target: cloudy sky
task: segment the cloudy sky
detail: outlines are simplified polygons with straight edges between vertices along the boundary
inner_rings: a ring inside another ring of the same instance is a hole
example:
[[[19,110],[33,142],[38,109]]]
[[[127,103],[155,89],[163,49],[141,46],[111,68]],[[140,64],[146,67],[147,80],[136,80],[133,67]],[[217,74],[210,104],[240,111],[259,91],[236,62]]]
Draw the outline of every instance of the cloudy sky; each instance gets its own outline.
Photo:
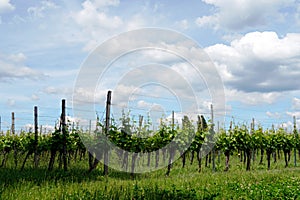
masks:
[[[62,98],[67,98],[67,113],[72,117],[72,99],[75,82],[82,65],[93,50],[99,45],[110,38],[121,33],[141,28],[154,27],[174,30],[185,35],[198,43],[209,56],[223,81],[226,100],[226,128],[229,121],[233,120],[237,123],[250,123],[251,119],[255,118],[256,122],[268,128],[273,124],[278,125],[290,126],[295,115],[300,123],[300,0],[205,0],[175,1],[101,0],[73,1],[53,0],[44,1],[0,0],[0,92],[1,96],[0,105],[1,126],[3,130],[9,128],[11,121],[10,116],[12,111],[16,113],[16,128],[20,129],[26,125],[32,123],[32,114],[33,106],[38,105],[40,113],[40,124],[53,126],[60,113],[60,102]],[[173,104],[169,102],[173,97],[165,91],[162,97],[158,90],[156,96],[146,95],[136,98],[134,108],[164,110],[168,116],[167,111],[172,109]],[[180,72],[186,68],[181,61],[175,62],[172,56],[159,52],[137,52],[142,55],[127,56],[125,60],[120,59],[119,63],[126,63],[146,55],[158,63],[172,65],[173,69],[180,68]],[[204,113],[209,113],[209,100],[205,99],[202,103]],[[104,99],[107,91],[101,90],[97,94]],[[101,105],[98,109],[100,117],[104,113]],[[116,66],[111,73],[121,72]],[[149,89],[153,91],[159,89],[152,85]],[[164,78],[173,80],[169,75]]]

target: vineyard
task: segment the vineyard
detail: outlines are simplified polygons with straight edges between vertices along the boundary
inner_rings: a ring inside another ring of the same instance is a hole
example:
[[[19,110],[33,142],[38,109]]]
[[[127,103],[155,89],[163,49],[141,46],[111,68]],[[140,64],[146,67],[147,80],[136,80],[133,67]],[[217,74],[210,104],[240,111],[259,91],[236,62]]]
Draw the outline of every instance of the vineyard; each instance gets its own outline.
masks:
[[[60,191],[65,195],[56,197],[63,199],[92,199],[99,198],[146,199],[175,198],[190,199],[222,197],[222,195],[208,185],[209,191],[204,186],[208,184],[211,177],[221,188],[228,174],[238,173],[251,183],[253,177],[246,173],[247,171],[259,173],[263,170],[268,170],[274,179],[273,169],[278,169],[291,174],[291,177],[299,177],[299,168],[296,167],[300,158],[300,140],[296,125],[291,133],[282,128],[265,130],[261,127],[230,124],[229,130],[221,129],[214,131],[214,125],[203,116],[198,115],[198,121],[194,124],[186,115],[180,124],[162,120],[157,130],[151,130],[148,123],[142,123],[142,118],[136,123],[125,113],[121,119],[110,119],[110,123],[98,121],[96,131],[89,132],[73,126],[67,122],[62,111],[60,123],[52,133],[39,134],[37,127],[32,131],[27,132],[23,131],[17,134],[12,131],[2,132],[0,136],[0,172],[1,188],[0,195],[14,199],[14,195],[8,194],[14,184],[25,182],[43,184],[54,181],[56,188],[59,181],[68,181],[88,184],[83,192],[77,184],[78,193],[66,194],[65,191]],[[300,179],[288,179],[287,184],[290,188],[286,195],[292,199],[300,197],[299,185]],[[178,185],[168,181],[182,179],[177,183],[190,185],[186,188],[178,189]],[[191,182],[200,187],[197,182],[204,184],[198,192],[193,189]],[[121,172],[109,167],[111,163],[122,167]],[[145,168],[155,172],[143,174],[135,174]],[[166,187],[162,187],[153,179],[165,180]],[[90,189],[88,185],[97,182],[101,186],[99,191],[94,184]],[[151,180],[156,183],[150,186],[143,180]],[[263,193],[255,193],[253,198],[260,198]],[[228,188],[222,192],[228,192],[227,197],[233,197]],[[231,175],[235,181],[242,177]],[[144,153],[148,157],[142,157],[140,153]],[[242,195],[248,196],[246,189]],[[276,194],[270,193],[272,199]],[[294,187],[296,181],[297,191]],[[44,177],[43,182],[39,177]],[[256,183],[260,180],[256,177]],[[266,181],[271,177],[265,177]],[[179,178],[184,175],[185,179]],[[279,182],[284,180],[279,178]],[[133,183],[135,187],[129,185]]]
[[[218,133],[212,134],[209,127],[204,120],[202,125],[200,120],[199,127],[194,127],[186,116],[181,127],[172,128],[171,125],[162,124],[160,128],[155,132],[148,130],[144,127],[140,130],[135,127],[130,127],[129,122],[123,127],[110,126],[109,135],[110,141],[115,145],[129,152],[161,152],[155,154],[157,167],[160,158],[163,157],[163,161],[174,156],[176,153],[181,155],[182,163],[183,168],[186,164],[186,157],[190,159],[192,165],[195,157],[198,163],[199,171],[201,171],[201,163],[204,162],[206,167],[213,157],[217,158],[223,153],[226,159],[224,171],[229,170],[229,164],[230,156],[237,154],[242,162],[246,163],[246,170],[250,170],[252,161],[262,163],[266,158],[268,170],[270,169],[271,159],[275,162],[283,158],[285,163],[285,167],[288,167],[292,156],[294,162],[300,157],[300,140],[297,132],[291,133],[286,132],[283,128],[276,130],[264,130],[260,127],[255,130],[249,130],[245,125],[232,127],[229,131],[221,129]],[[23,169],[29,156],[33,155],[36,157],[34,167],[39,167],[38,159],[49,160],[48,170],[53,169],[53,163],[56,158],[59,162],[59,166],[62,167],[62,160],[64,145],[64,138],[61,130],[57,129],[53,133],[40,135],[36,138],[33,132],[26,133],[24,131],[17,135],[14,135],[8,132],[0,136],[1,167],[5,167],[10,154],[14,157],[15,168]],[[67,159],[68,161],[80,159],[89,154],[89,162],[90,170],[96,167],[97,157],[103,157],[103,155],[95,155],[96,152],[88,152],[84,144],[80,138],[82,136],[85,143],[90,142],[89,146],[95,149],[103,146],[101,139],[101,132],[91,133],[85,133],[77,129],[67,130],[66,143]],[[205,156],[203,161],[201,153],[205,153],[205,149],[211,146],[209,137],[215,137],[215,147]],[[170,149],[162,148],[175,138],[178,134],[186,136],[186,139],[175,141]],[[128,164],[129,157],[125,155],[119,155],[124,166]],[[185,145],[191,140],[190,131],[194,137],[188,149],[184,149]],[[145,138],[140,137],[141,134],[153,136]],[[25,159],[20,161],[20,155],[25,155]],[[297,156],[294,158],[292,154],[296,150]],[[104,151],[96,151],[100,153],[104,154]]]

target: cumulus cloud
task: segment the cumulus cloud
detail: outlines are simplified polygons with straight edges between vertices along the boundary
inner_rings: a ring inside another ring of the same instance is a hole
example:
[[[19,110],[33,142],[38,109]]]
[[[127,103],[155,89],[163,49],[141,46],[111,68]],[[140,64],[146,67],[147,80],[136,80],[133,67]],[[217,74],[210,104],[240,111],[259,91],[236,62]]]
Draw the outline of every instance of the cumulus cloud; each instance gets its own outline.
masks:
[[[78,105],[85,104],[93,104],[96,102],[101,103],[99,102],[103,102],[103,105],[106,99],[107,91],[108,90],[102,90],[92,91],[88,88],[80,87],[76,88],[74,88],[74,91],[71,90],[73,89],[65,90],[63,91],[66,92],[68,91],[71,95],[71,92],[73,92],[73,102],[74,103]],[[60,90],[57,88],[53,90],[57,93],[59,93]]]
[[[280,118],[281,114],[280,116],[280,113],[276,112],[272,112],[268,111],[267,110],[266,115],[271,118],[276,118],[276,119]]]
[[[89,38],[86,45],[83,50],[88,51],[94,49],[101,39],[101,37],[105,38],[110,36],[113,34],[113,30],[120,28],[124,23],[121,17],[115,15],[111,16],[105,9],[106,6],[117,6],[120,2],[116,0],[99,0],[91,1],[87,0],[82,3],[82,9],[77,12],[73,12],[71,16],[75,23],[82,29],[82,33],[85,37]]]
[[[45,87],[42,91],[44,93],[50,95],[62,95],[71,96],[72,92],[72,88],[71,88],[64,86],[49,86]]]
[[[152,26],[157,23],[161,21],[161,15],[153,15],[153,12],[149,17],[150,8],[148,7],[148,3],[145,3],[146,6],[142,5],[134,7],[132,8],[136,11],[134,13],[130,12],[129,14],[125,11],[116,14],[111,7],[119,7],[120,2],[116,0],[109,1],[86,0],[81,5],[81,9],[78,11],[71,12],[71,19],[76,25],[80,30],[80,34],[85,40],[86,44],[83,50],[86,51],[91,51],[104,40],[122,32],[136,29],[147,26]],[[187,26],[187,21],[183,19],[180,23],[183,28]],[[127,5],[123,5],[125,9]],[[119,10],[121,8],[115,8]]]
[[[14,62],[20,63],[25,61],[27,58],[23,53],[18,53],[16,54],[12,54],[8,56],[8,59]]]
[[[31,99],[35,101],[41,100],[40,99],[40,97],[36,94],[32,94]]]
[[[219,20],[217,15],[212,15],[210,16],[206,16],[198,17],[195,22],[197,25],[201,27],[206,26],[213,27],[214,29],[218,29],[219,27],[218,20]]]
[[[205,48],[206,51],[215,63],[227,87],[241,91],[248,92],[253,92],[270,93],[286,91],[299,90],[300,88],[299,80],[300,70],[300,34],[294,33],[289,33],[283,37],[279,37],[275,32],[250,32],[239,39],[233,40],[230,45],[218,44]]]
[[[86,2],[82,3],[83,8],[80,12],[75,14],[74,17],[76,21],[79,25],[85,26],[88,28],[98,27],[109,28],[115,28],[119,27],[122,23],[121,17],[115,16],[110,17],[103,11],[99,11],[97,8],[97,2],[93,3],[90,1],[84,1]]]
[[[52,132],[56,129],[55,128],[53,125],[45,124],[44,124],[41,126],[42,128],[43,129],[39,131],[45,134],[50,133],[48,132]]]
[[[187,30],[189,28],[189,24],[188,20],[184,19],[182,20],[178,21],[175,23],[176,24],[174,25],[182,30]]]
[[[7,100],[6,104],[11,107],[13,107],[15,104],[15,100],[10,98],[10,99]]]
[[[43,18],[45,16],[45,12],[47,12],[47,10],[54,9],[58,7],[54,2],[48,1],[41,1],[41,2],[39,6],[29,7],[27,10],[28,14],[32,17],[37,18]]]
[[[300,124],[300,111],[293,112],[289,112],[289,111],[285,113],[288,117],[289,119],[291,119],[286,122],[280,125],[285,128],[286,128],[290,131],[293,131],[294,127],[294,116],[296,120],[296,127],[299,131],[300,129],[299,130]]]
[[[269,20],[275,21],[282,20],[284,14],[280,13],[280,8],[290,5],[295,1],[291,0],[255,0],[251,1],[229,0],[201,0],[207,4],[214,6],[216,12],[214,14],[200,17],[196,19],[196,23],[200,26],[209,25],[215,28],[223,27],[235,30],[242,29],[246,27],[255,27],[261,25],[267,24]]]
[[[26,56],[22,53],[17,53],[19,54],[14,54],[8,55],[0,54],[0,81],[7,81],[13,79],[24,79],[39,80],[45,77],[46,75],[25,65],[24,62],[26,60]]]
[[[292,133],[294,128],[294,123],[292,121],[288,121],[286,122],[285,122],[281,124],[277,124],[275,127],[279,128],[283,128],[287,130],[288,132]],[[300,120],[297,120],[296,122],[296,126],[299,127],[300,127]]]
[[[300,110],[300,99],[295,97],[292,99],[292,109],[296,110]]]
[[[281,98],[282,94],[279,92],[269,92],[265,93],[259,92],[246,92],[234,89],[228,89],[228,87],[225,91],[227,101],[238,101],[248,105],[255,105],[267,103],[267,104],[271,104],[277,101],[280,96]]]
[[[120,2],[119,0],[94,0],[94,4],[99,8],[99,7],[112,6],[118,6]]]
[[[130,20],[126,21],[126,30],[132,30],[137,29],[141,27],[143,27],[147,24],[149,24],[145,18],[145,17],[142,16],[142,14],[138,13],[134,15],[133,15]]]
[[[139,100],[137,103],[137,108],[144,109],[152,110],[153,111],[162,111],[164,110],[162,105],[161,105],[157,103],[151,103],[143,100]]]
[[[287,115],[291,117],[295,117],[294,116],[297,118],[300,118],[300,111],[296,111],[298,112],[286,112]]]
[[[100,85],[99,92],[105,91],[109,88],[113,88],[113,100],[114,104],[120,107],[127,105],[129,97],[136,92],[136,90],[142,88],[146,90],[145,94],[157,95],[163,99],[166,97],[176,101],[172,102],[164,103],[169,105],[173,103],[177,106],[177,102],[181,103],[181,107],[176,109],[180,109],[185,111],[196,112],[200,109],[204,109],[201,102],[205,101],[211,101],[212,95],[215,95],[213,101],[215,109],[225,111],[222,107],[223,98],[222,91],[223,87],[219,87],[220,81],[216,70],[204,51],[191,42],[178,36],[163,31],[151,33],[147,32],[137,32],[131,33],[137,35],[128,35],[122,36],[122,39],[117,40],[113,39],[113,45],[107,45],[101,55],[104,59],[108,59],[110,55],[119,59],[108,66],[104,72],[100,70],[98,57],[89,61],[90,66],[96,66],[91,70],[86,70],[84,75],[79,76],[80,83],[75,96],[81,99],[86,99],[79,94],[94,94],[95,92],[92,85],[93,79]],[[128,54],[125,49],[139,49]],[[101,80],[95,76],[101,73]],[[144,50],[140,50],[140,47],[148,47]],[[194,66],[186,60],[193,61]],[[91,95],[82,95],[86,97]]]
[[[12,11],[15,9],[15,6],[10,3],[10,0],[1,0],[0,3],[0,14]]]

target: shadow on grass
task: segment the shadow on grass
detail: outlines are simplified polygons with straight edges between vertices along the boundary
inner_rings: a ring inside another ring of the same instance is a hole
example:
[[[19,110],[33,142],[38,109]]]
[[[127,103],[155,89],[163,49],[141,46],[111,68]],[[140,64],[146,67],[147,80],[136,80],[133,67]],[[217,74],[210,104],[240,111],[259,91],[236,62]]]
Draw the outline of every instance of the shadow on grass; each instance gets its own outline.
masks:
[[[0,168],[0,184],[12,184],[21,180],[34,182],[37,184],[41,184],[41,183],[50,181],[57,182],[75,182],[79,183],[85,181],[101,181],[101,180],[105,181],[106,178],[109,178],[123,180],[138,180],[147,177],[147,174],[134,174],[112,170],[110,170],[108,176],[104,176],[102,169],[97,169],[90,172],[85,168],[74,168],[74,167],[66,171],[59,169],[55,169],[49,172],[47,169],[41,168],[33,169],[35,168],[25,168],[24,170],[8,168]]]
[[[23,170],[7,168],[0,168],[0,183],[11,184],[12,184],[21,180],[30,181],[37,183],[37,184],[49,181],[65,181],[80,182],[88,180],[96,180],[98,176],[102,176],[100,171],[96,171],[89,173],[88,173],[86,169],[79,169],[73,168],[67,171],[65,171],[57,169],[52,171],[48,171],[47,169],[37,168],[39,169],[28,168]]]

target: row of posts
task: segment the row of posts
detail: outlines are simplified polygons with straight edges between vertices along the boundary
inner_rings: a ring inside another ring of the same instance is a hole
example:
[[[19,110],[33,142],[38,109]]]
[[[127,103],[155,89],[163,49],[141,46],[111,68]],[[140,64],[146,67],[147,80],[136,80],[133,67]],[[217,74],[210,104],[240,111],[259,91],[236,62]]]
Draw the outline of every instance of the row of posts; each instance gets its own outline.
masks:
[[[67,170],[67,149],[66,145],[67,141],[67,137],[66,116],[66,102],[64,98],[62,101],[61,123],[63,138],[63,160],[64,170]],[[109,135],[110,120],[111,94],[111,91],[108,91],[107,95],[106,108],[106,114],[105,127],[106,135]],[[36,105],[34,108],[34,136],[35,140],[34,144],[37,148],[38,142],[38,108]],[[104,174],[107,175],[108,173],[108,161],[109,163],[108,151],[105,151],[104,156]],[[213,135],[215,133],[214,128],[214,119],[213,106],[211,103],[211,124],[212,122],[211,131]],[[212,169],[213,173],[216,170],[215,165],[215,149],[213,146],[212,151]],[[12,117],[11,132],[14,136],[15,134],[15,116],[13,111],[12,113]],[[35,166],[37,166],[38,160],[38,154],[37,149],[36,147],[35,149],[34,156],[34,160]],[[295,139],[297,134],[296,125],[296,118],[294,115],[293,119],[294,123],[294,129]],[[295,146],[294,153],[294,164],[296,167],[296,148]],[[172,112],[172,130],[174,127],[174,112]],[[254,128],[254,118],[252,121],[251,128]],[[0,117],[0,131],[1,129],[1,115]],[[107,148],[106,146],[105,149]]]
[[[61,125],[63,137],[63,160],[64,170],[67,171],[67,146],[66,148],[67,140],[67,136],[66,117],[66,102],[64,98],[62,101],[62,106],[61,121]],[[35,148],[34,155],[34,166],[37,167],[38,165],[38,153],[37,149],[38,143],[38,107],[36,106],[34,106],[34,150]],[[12,118],[11,131],[12,135],[15,135],[15,114],[16,113],[12,112]],[[14,148],[14,153],[15,161],[17,160],[16,155],[17,157],[17,153],[15,144],[14,142],[13,150]],[[0,121],[1,123],[1,119]]]

